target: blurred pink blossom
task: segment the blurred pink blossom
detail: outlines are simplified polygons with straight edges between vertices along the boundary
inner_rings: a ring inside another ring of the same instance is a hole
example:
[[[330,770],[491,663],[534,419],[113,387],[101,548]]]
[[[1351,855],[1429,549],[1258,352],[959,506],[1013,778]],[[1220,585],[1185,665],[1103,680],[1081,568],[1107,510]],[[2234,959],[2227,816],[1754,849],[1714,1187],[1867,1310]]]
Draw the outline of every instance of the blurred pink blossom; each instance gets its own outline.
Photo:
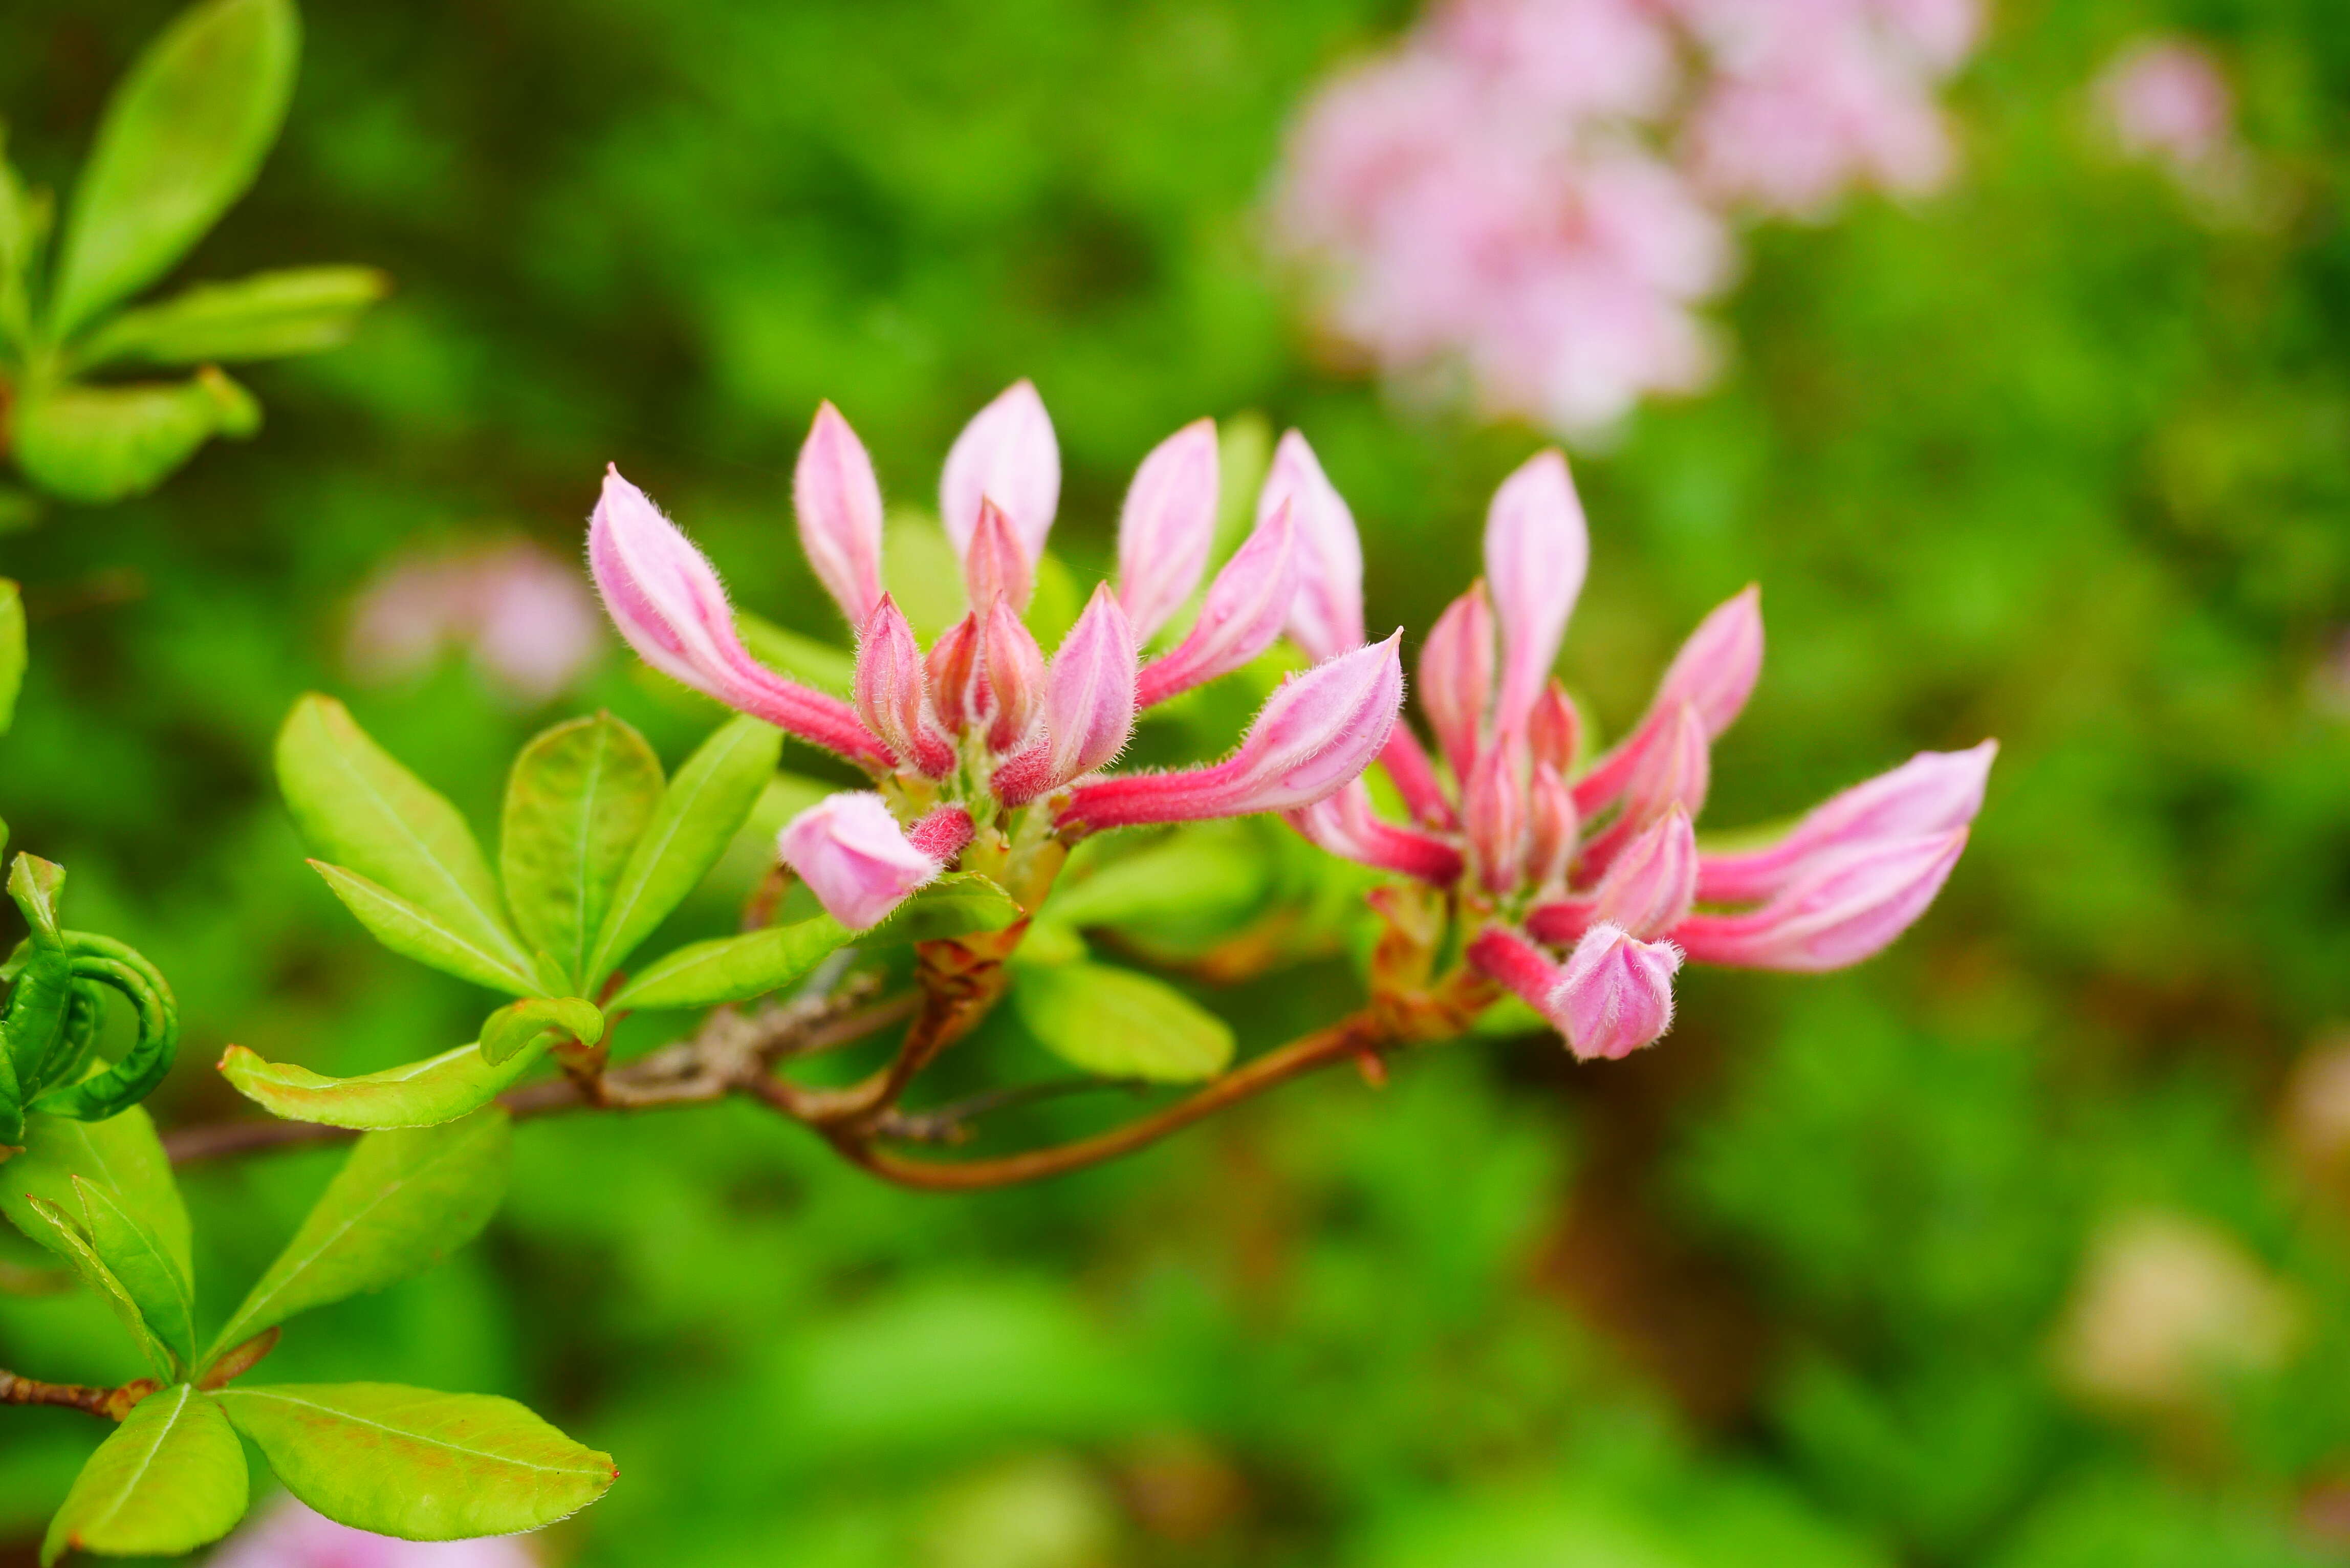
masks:
[[[1727,286],[1737,262],[1729,207],[1817,217],[1846,189],[1865,182],[1911,193],[1938,186],[1953,161],[1934,87],[1967,57],[1979,26],[1976,0],[1446,0],[1394,50],[1343,72],[1309,102],[1294,131],[1274,197],[1280,244],[1322,276],[1325,324],[1400,383],[1462,378],[1486,412],[1523,415],[1572,436],[1600,432],[1648,395],[1695,392],[1711,379],[1718,358],[1699,308]]]
[[[413,556],[391,564],[363,588],[354,609],[346,646],[348,663],[360,678],[382,682],[421,673],[451,648],[466,649],[483,677],[502,694],[528,706],[545,702],[570,686],[594,659],[603,641],[595,601],[577,566],[534,543],[516,542],[455,553]]]
[[[2148,38],[2127,47],[2099,76],[2094,91],[2103,127],[2126,156],[2158,164],[2180,187],[2199,197],[2228,197],[2243,188],[2249,159],[2236,134],[2234,96],[2217,60],[2201,46],[2177,38]]]
[[[412,1542],[335,1524],[288,1496],[255,1516],[208,1560],[208,1568],[536,1568],[540,1559],[516,1537],[494,1537],[444,1542]]]

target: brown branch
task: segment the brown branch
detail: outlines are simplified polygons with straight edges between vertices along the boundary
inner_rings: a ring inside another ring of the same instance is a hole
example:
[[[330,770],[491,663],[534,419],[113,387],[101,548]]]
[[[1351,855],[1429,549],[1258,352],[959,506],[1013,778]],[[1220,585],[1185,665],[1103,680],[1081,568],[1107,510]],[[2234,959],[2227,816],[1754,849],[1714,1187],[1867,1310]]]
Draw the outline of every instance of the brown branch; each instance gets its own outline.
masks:
[[[876,1137],[919,1143],[957,1144],[970,1137],[972,1120],[1002,1110],[1080,1094],[1116,1090],[1133,1092],[1146,1090],[1152,1086],[1148,1080],[1130,1077],[1111,1078],[1085,1076],[1056,1079],[1000,1087],[920,1111],[894,1108],[879,1120],[873,1131]]]
[[[140,1379],[113,1388],[48,1383],[24,1377],[0,1368],[0,1403],[68,1407],[120,1422],[137,1402],[161,1386],[154,1379]]]
[[[863,1000],[858,994],[766,1008],[747,1016],[729,1007],[713,1012],[691,1037],[670,1044],[604,1075],[598,1106],[568,1076],[542,1080],[508,1092],[498,1099],[517,1120],[593,1108],[639,1110],[712,1103],[743,1088],[749,1080],[765,1078],[772,1062],[832,1051],[899,1022],[914,1012],[920,999],[910,993],[845,1011],[841,1005]],[[358,1136],[352,1129],[295,1121],[249,1119],[178,1128],[165,1135],[163,1146],[175,1165],[265,1149],[340,1140]]]
[[[1133,1152],[1191,1124],[1305,1074],[1397,1044],[1396,1038],[1371,1013],[1359,1013],[1255,1057],[1170,1106],[1097,1135],[1064,1145],[991,1159],[954,1162],[909,1158],[874,1147],[868,1139],[836,1131],[827,1135],[842,1156],[874,1175],[909,1188],[944,1191],[985,1189],[1061,1175]]]

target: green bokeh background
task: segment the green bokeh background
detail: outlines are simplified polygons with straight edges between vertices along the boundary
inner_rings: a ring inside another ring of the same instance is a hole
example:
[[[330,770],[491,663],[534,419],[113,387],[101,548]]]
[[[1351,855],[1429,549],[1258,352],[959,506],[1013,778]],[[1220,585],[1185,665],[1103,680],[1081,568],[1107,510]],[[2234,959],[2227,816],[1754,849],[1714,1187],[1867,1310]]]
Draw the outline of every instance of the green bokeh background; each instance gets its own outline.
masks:
[[[2350,1220],[2323,1165],[2287,1148],[2295,1061],[2350,1019],[2350,742],[2337,642],[2350,616],[2350,31],[2334,0],[2007,0],[1953,95],[1966,155],[1952,190],[1913,209],[1859,200],[1826,226],[1762,228],[1724,322],[1736,352],[1719,390],[1639,416],[1609,452],[1578,454],[1594,564],[1563,668],[1609,726],[1627,723],[1684,629],[1746,581],[1762,582],[1773,647],[1761,691],[1717,753],[1711,823],[1773,818],[1923,747],[2003,742],[1975,843],[1934,912],[1886,958],[1822,980],[1691,972],[1673,1035],[1630,1063],[1575,1069],[1553,1038],[1480,1039],[1402,1060],[1385,1092],[1334,1074],[1107,1170],[979,1199],[900,1195],[842,1168],[812,1139],[742,1108],[525,1127],[513,1199],[484,1241],[432,1274],[290,1334],[273,1370],[513,1393],[620,1459],[617,1489],[546,1542],[564,1563],[1051,1568],[1175,1563],[1514,1568],[1980,1564],[1986,1568],[2249,1568],[2350,1561]],[[710,719],[642,686],[618,656],[556,709],[517,714],[455,663],[407,688],[353,691],[337,656],[350,594],[396,551],[520,534],[573,551],[603,462],[616,459],[708,545],[743,605],[815,635],[838,631],[789,541],[787,466],[818,397],[848,412],[895,495],[922,498],[962,419],[1017,375],[1039,383],[1067,464],[1058,547],[1083,571],[1102,565],[1123,481],[1151,441],[1202,412],[1305,428],[1364,526],[1373,625],[1421,630],[1473,569],[1484,496],[1540,436],[1399,411],[1319,352],[1260,245],[1262,194],[1285,117],[1316,75],[1409,19],[1394,4],[1043,0],[476,0],[313,6],[294,117],[257,189],[182,270],[206,277],[301,261],[380,264],[400,287],[347,350],[249,371],[271,420],[256,442],[213,447],[157,495],[0,540],[33,615],[33,675],[0,774],[15,841],[71,866],[73,923],[122,934],[165,968],[187,1010],[185,1060],[155,1104],[167,1126],[235,1111],[208,1064],[228,1041],[334,1071],[391,1064],[471,1037],[483,999],[369,947],[310,877],[265,776],[269,736],[296,693],[323,687],[485,823],[513,746],[551,716],[602,701],[643,725],[672,763]],[[2132,1409],[2068,1392],[2055,1347],[2098,1238],[2148,1212],[2199,1228],[2262,1276],[2295,1326],[2284,1347]],[[2086,80],[2126,38],[2192,27],[2233,69],[2274,210],[2261,224],[2210,229],[2160,177],[2112,162],[2085,129]],[[0,19],[0,108],[28,174],[65,181],[111,80],[172,9],[161,0],[14,0]],[[326,1177],[317,1157],[279,1155],[192,1175],[207,1293],[232,1298]],[[0,1421],[0,1562],[21,1562],[96,1432],[76,1414],[16,1411]],[[0,1363],[54,1377],[130,1375],[103,1315],[52,1298],[0,1301]],[[1338,958],[1211,997],[1254,1044],[1343,1007],[1356,981]]]

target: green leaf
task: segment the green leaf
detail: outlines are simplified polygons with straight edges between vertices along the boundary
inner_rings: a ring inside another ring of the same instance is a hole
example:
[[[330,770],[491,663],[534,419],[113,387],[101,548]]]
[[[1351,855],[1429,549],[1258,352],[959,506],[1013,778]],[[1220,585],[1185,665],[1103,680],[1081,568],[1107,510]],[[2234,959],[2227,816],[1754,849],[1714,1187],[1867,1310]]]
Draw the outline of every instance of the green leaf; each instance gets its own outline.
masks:
[[[438,916],[448,929],[475,950],[494,953],[517,974],[532,973],[530,957],[505,920],[496,883],[473,834],[455,808],[367,736],[340,702],[313,692],[296,702],[277,739],[276,765],[280,784],[300,832],[321,858],[357,873]]]
[[[110,1555],[178,1556],[224,1536],[243,1517],[248,1500],[248,1473],[241,1443],[219,1405],[182,1383],[142,1398],[84,1465],[50,1525],[39,1558],[45,1566],[73,1549]]]
[[[86,1235],[74,1225],[62,1208],[35,1197],[27,1200],[36,1239],[64,1257],[88,1287],[98,1293],[120,1320],[157,1376],[168,1380],[180,1376],[183,1367],[146,1319],[136,1298],[107,1263]]]
[[[631,854],[661,805],[664,781],[659,759],[637,731],[607,712],[556,725],[534,738],[518,755],[509,776],[501,836],[501,872],[508,908],[526,941],[556,961],[573,988],[586,989],[589,954]]]
[[[39,487],[63,499],[101,505],[147,493],[182,465],[214,435],[247,438],[260,428],[261,410],[249,392],[214,367],[207,366],[185,381],[101,386],[67,384],[23,393],[11,412],[10,428],[17,466]]]
[[[321,351],[348,341],[362,310],[389,293],[390,277],[372,267],[338,265],[265,272],[231,282],[198,285],[158,305],[126,312],[104,323],[68,357],[71,367],[80,370],[126,358],[165,366],[267,358]]]
[[[484,1023],[478,1044],[482,1060],[493,1066],[504,1064],[539,1043],[551,1030],[592,1046],[602,1038],[605,1026],[604,1013],[592,1003],[577,997],[519,1001],[498,1010]]]
[[[1221,824],[1197,828],[1180,828],[1149,848],[1104,864],[1083,877],[1064,877],[1045,906],[1053,919],[1072,926],[1097,926],[1151,921],[1172,916],[1194,924],[1216,916],[1237,919],[1254,910],[1265,897],[1271,873],[1264,856],[1244,830],[1232,831]]]
[[[1166,984],[1130,971],[1087,962],[1021,970],[1011,994],[1020,1021],[1039,1041],[1075,1066],[1107,1076],[1141,1078],[1162,1082],[1190,1082],[1213,1077],[1229,1064],[1235,1046],[1232,1033],[1224,1022]]]
[[[879,924],[855,938],[860,947],[877,947],[924,941],[1003,929],[1021,919],[1021,907],[999,885],[975,871],[944,874],[917,891]]]
[[[428,1127],[452,1122],[485,1106],[535,1065],[544,1050],[526,1044],[520,1054],[494,1065],[484,1062],[477,1044],[469,1044],[437,1056],[370,1074],[337,1079],[294,1064],[269,1063],[245,1048],[231,1044],[217,1067],[237,1091],[281,1118],[368,1130]]]
[[[589,990],[656,928],[699,883],[757,801],[781,757],[782,732],[754,718],[739,717],[721,727],[687,760],[665,791],[651,821],[629,857],[598,933],[586,972]]]
[[[195,1346],[192,1293],[189,1275],[153,1231],[136,1218],[109,1189],[78,1177],[74,1181],[88,1241],[157,1338],[177,1357],[180,1368],[193,1369]]]
[[[29,191],[14,167],[0,155],[0,348],[26,346],[31,337],[30,288],[36,264],[46,241],[50,213],[47,192]],[[5,125],[0,125],[0,149],[5,149]]]
[[[0,579],[0,734],[11,728],[27,660],[26,630],[20,587],[14,580]]]
[[[390,950],[478,984],[526,996],[537,994],[544,989],[530,971],[515,967],[503,949],[484,948],[469,939],[469,932],[429,909],[406,900],[364,877],[318,859],[310,864],[338,898],[378,941]]]
[[[800,922],[692,944],[666,954],[632,977],[612,1000],[611,1006],[644,1009],[706,1007],[766,994],[806,978],[832,952],[858,938],[827,915]]]
[[[855,664],[853,653],[792,630],[748,612],[735,612],[736,629],[747,650],[760,662],[795,680],[837,696],[848,696],[853,686]]]
[[[190,1220],[166,1155],[147,1110],[136,1106],[103,1121],[88,1122],[39,1114],[27,1116],[22,1153],[0,1164],[0,1209],[21,1230],[38,1240],[26,1199],[33,1195],[70,1211],[79,1204],[73,1180],[78,1176],[110,1190],[127,1212],[157,1238],[183,1273],[190,1273]]]
[[[600,1498],[619,1473],[609,1456],[583,1447],[515,1401],[486,1396],[443,1393],[390,1385],[361,1384],[233,1386],[216,1396],[236,1426],[260,1448],[288,1490],[317,1512],[355,1528],[413,1541],[441,1541],[533,1531],[571,1514]]]
[[[300,1312],[388,1285],[425,1269],[479,1233],[503,1198],[510,1158],[512,1128],[504,1109],[489,1108],[454,1123],[425,1129],[370,1132],[360,1140],[286,1247],[206,1350],[204,1361]]]
[[[300,36],[291,0],[209,0],[186,11],[148,47],[110,98],[71,205],[49,321],[50,337],[63,342],[104,308],[164,275],[249,187],[278,131],[293,86]]]

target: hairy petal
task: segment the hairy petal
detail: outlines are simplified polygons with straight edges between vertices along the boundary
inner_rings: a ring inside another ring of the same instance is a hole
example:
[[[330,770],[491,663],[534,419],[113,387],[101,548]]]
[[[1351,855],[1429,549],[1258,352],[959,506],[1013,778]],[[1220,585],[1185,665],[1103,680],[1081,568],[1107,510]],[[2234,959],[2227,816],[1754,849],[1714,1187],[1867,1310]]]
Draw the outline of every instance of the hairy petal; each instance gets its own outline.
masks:
[[[1598,924],[1584,935],[1564,966],[1555,965],[1526,938],[1504,927],[1489,927],[1471,940],[1464,954],[1471,966],[1521,996],[1559,1031],[1578,1060],[1618,1059],[1660,1037],[1670,1026],[1673,1012],[1671,982],[1682,961],[1679,950],[1670,942],[1642,942],[1613,925]]]
[[[1215,529],[1220,486],[1219,452],[1214,421],[1202,418],[1165,439],[1139,465],[1124,500],[1118,527],[1118,592],[1139,642],[1148,642],[1187,601],[1204,574]]]
[[[1757,588],[1751,586],[1711,612],[1680,648],[1661,682],[1646,715],[1630,736],[1603,757],[1575,784],[1578,810],[1593,815],[1622,791],[1652,749],[1669,741],[1668,732],[1679,710],[1685,706],[1695,711],[1707,740],[1719,736],[1742,710],[1759,674],[1764,644]]]
[[[1648,827],[1631,838],[1608,868],[1594,892],[1594,919],[1617,926],[1644,940],[1666,934],[1690,912],[1697,892],[1698,856],[1694,833],[1687,810],[1677,803]]]
[[[1769,897],[1804,874],[1813,857],[1882,839],[1933,834],[1970,826],[1980,810],[1998,742],[1989,740],[1969,750],[1952,753],[1921,752],[1899,767],[1841,792],[1813,809],[1791,831],[1769,846],[1738,853],[1705,855],[1700,860],[1699,898],[1710,903],[1741,903]]]
[[[1877,954],[1913,924],[1935,898],[1965,847],[1970,830],[1962,826],[1947,832],[1866,843],[1856,847],[1824,852],[1809,863],[1804,875],[1754,911],[1732,915],[1695,914],[1680,921],[1671,934],[1698,961],[1733,966],[1799,971],[1821,971],[1845,967]]]
[[[1363,559],[1359,537],[1349,508],[1332,485],[1302,433],[1293,429],[1281,438],[1257,504],[1259,525],[1286,503],[1293,510],[1298,537],[1299,587],[1287,620],[1291,637],[1311,658],[1324,660],[1364,643]]]
[[[1055,654],[1046,676],[1043,704],[1044,739],[996,774],[995,791],[1007,804],[1017,805],[1107,764],[1122,750],[1134,724],[1138,661],[1132,630],[1113,592],[1103,583]]]
[[[846,792],[831,795],[795,817],[778,835],[778,853],[809,888],[827,913],[852,929],[864,929],[880,921],[908,896],[940,874],[944,861],[925,853],[906,836],[879,793]]]
[[[928,711],[924,660],[911,628],[889,594],[884,593],[867,619],[859,635],[852,694],[857,711],[866,727],[884,741],[901,765],[914,766],[934,776],[944,773],[952,763],[951,750],[935,732]]]
[[[1142,707],[1153,706],[1195,686],[1244,666],[1263,652],[1279,635],[1298,591],[1298,556],[1293,507],[1283,505],[1261,521],[1211,583],[1197,621],[1177,648],[1142,669],[1137,698]]]
[[[1024,611],[1034,592],[1034,566],[1029,553],[1015,531],[1008,515],[992,498],[981,499],[977,519],[963,552],[963,569],[968,604],[981,612],[1001,598],[1017,611]]]
[[[588,529],[590,568],[610,618],[623,637],[648,664],[698,691],[861,764],[886,767],[891,760],[884,744],[863,727],[847,703],[781,677],[753,659],[740,642],[722,582],[707,559],[615,468],[609,469]]]
[[[1455,778],[1465,784],[1473,772],[1495,674],[1493,616],[1483,582],[1480,579],[1446,609],[1430,630],[1419,660],[1419,701]]]
[[[1375,815],[1367,785],[1358,777],[1325,800],[1285,813],[1285,820],[1305,837],[1325,850],[1367,866],[1408,875],[1440,887],[1449,887],[1460,877],[1464,866],[1459,850],[1434,836],[1384,822]]]
[[[1495,729],[1508,732],[1520,728],[1548,678],[1586,573],[1588,552],[1586,523],[1563,455],[1554,448],[1539,453],[1503,482],[1491,503],[1484,541],[1486,576],[1492,586],[1503,647],[1503,671],[1495,715]]]
[[[941,518],[959,554],[967,549],[977,524],[982,498],[993,499],[1007,514],[1030,562],[1041,556],[1056,510],[1061,479],[1059,453],[1050,418],[1034,385],[1024,378],[974,415],[951,447],[941,476]]]
[[[881,594],[882,500],[869,455],[849,425],[828,400],[821,403],[798,457],[794,478],[795,515],[802,549],[817,577],[841,608],[852,627],[863,627]]]

